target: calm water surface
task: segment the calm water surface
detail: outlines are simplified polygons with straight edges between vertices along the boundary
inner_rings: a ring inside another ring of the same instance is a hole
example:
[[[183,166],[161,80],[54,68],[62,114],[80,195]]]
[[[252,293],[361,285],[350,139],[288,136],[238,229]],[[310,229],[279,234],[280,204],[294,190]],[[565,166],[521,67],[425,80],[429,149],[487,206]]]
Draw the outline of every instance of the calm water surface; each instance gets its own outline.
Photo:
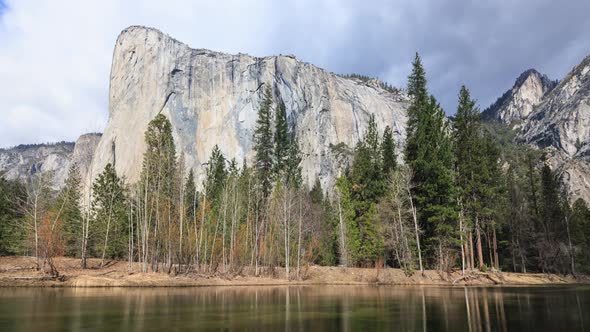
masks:
[[[590,331],[590,286],[474,288],[452,287],[398,287],[309,286],[305,287],[232,287],[132,289],[32,289],[0,288],[0,331],[179,331],[202,330],[300,331],[365,331],[374,330],[427,331]]]

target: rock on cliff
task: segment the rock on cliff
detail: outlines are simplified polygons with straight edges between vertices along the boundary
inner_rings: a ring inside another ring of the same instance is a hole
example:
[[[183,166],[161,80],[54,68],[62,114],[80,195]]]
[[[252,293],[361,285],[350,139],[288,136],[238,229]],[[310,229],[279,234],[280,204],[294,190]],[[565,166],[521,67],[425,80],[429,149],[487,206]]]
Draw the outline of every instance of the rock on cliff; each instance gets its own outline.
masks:
[[[399,145],[404,137],[408,97],[401,92],[386,91],[378,84],[339,76],[289,56],[255,57],[243,54],[231,55],[203,49],[194,49],[154,29],[134,26],[123,31],[117,39],[113,56],[110,82],[108,123],[96,151],[90,173],[96,176],[108,162],[114,163],[118,173],[132,183],[139,179],[145,146],[144,133],[150,120],[160,112],[166,115],[172,123],[174,139],[179,153],[184,153],[187,168],[194,168],[198,178],[203,179],[203,165],[208,159],[212,149],[216,144],[227,158],[235,158],[239,161],[252,158],[252,137],[265,83],[271,85],[275,100],[285,103],[289,126],[299,139],[303,157],[302,166],[304,179],[311,186],[318,176],[324,188],[332,187],[338,168],[330,147],[342,143],[352,147],[365,132],[370,114],[374,114],[380,131],[390,124]]]
[[[532,113],[534,108],[542,99],[542,98],[556,86],[557,82],[551,80],[546,76],[533,69],[529,69],[521,74],[517,79],[512,89],[507,91],[493,104],[483,112],[483,116],[488,119],[492,119],[503,123],[510,124],[517,123],[525,119]]]
[[[590,56],[588,56],[567,75],[552,91],[545,96],[525,122],[517,137],[517,142],[534,145],[546,149],[550,154],[550,162],[558,171],[569,194],[573,197],[583,197],[586,201],[590,201]]]
[[[52,187],[55,191],[60,188],[66,180],[68,173],[68,169],[72,162],[76,163],[80,169],[83,181],[88,176],[88,172],[95,149],[98,144],[101,134],[86,134],[81,136],[75,143],[71,142],[64,142],[49,144],[20,145],[13,148],[5,149],[0,149],[0,172],[3,172],[7,179],[17,179],[24,181],[37,174],[51,172],[52,174]]]

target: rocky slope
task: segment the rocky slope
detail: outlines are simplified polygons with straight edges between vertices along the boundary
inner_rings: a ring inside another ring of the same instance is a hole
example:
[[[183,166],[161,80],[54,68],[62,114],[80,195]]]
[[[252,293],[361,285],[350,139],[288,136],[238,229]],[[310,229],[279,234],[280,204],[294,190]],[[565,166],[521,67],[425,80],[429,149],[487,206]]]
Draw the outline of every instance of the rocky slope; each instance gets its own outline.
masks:
[[[532,144],[541,148],[546,148],[550,153],[550,162],[558,171],[571,197],[582,197],[590,202],[590,55],[578,65],[560,82],[558,86],[545,96],[525,122],[517,137],[517,141],[521,143]]]
[[[17,179],[24,181],[37,174],[51,172],[52,174],[52,185],[53,189],[59,189],[63,184],[67,176],[69,167],[72,162],[76,163],[80,169],[83,180],[88,177],[88,172],[95,149],[102,134],[86,134],[81,136],[75,143],[71,142],[63,142],[51,144],[20,145],[16,147],[7,149],[0,149],[0,172],[4,172],[4,176],[8,179]]]
[[[542,98],[556,86],[557,82],[551,80],[546,76],[533,69],[529,69],[521,74],[517,79],[513,87],[507,91],[493,104],[483,112],[483,116],[488,119],[497,121],[508,124],[516,124],[525,119],[532,113],[534,108],[542,99]]]
[[[304,179],[311,186],[318,176],[324,188],[332,187],[338,168],[331,146],[343,143],[352,147],[364,133],[370,113],[375,115],[379,131],[390,125],[400,145],[404,136],[408,98],[403,93],[387,91],[374,82],[341,77],[290,56],[255,57],[243,54],[232,55],[201,49],[194,49],[154,29],[134,26],[123,31],[117,39],[112,62],[109,99],[109,120],[92,161],[91,174],[96,175],[110,162],[115,164],[116,171],[130,182],[138,181],[145,146],[144,135],[148,122],[161,112],[171,120],[177,151],[185,154],[186,168],[194,168],[198,177],[203,178],[204,164],[208,159],[212,149],[216,144],[227,158],[252,159],[252,135],[265,84],[271,86],[275,100],[285,103],[289,126],[299,139],[303,157],[302,167]]]

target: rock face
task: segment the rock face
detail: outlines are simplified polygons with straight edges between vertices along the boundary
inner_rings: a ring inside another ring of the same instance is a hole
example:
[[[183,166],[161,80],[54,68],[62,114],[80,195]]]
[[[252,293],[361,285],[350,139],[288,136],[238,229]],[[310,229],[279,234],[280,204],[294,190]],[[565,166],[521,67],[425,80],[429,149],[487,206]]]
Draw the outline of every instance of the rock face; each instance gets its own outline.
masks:
[[[298,137],[303,156],[302,166],[304,179],[310,187],[318,176],[324,189],[332,186],[338,169],[331,147],[342,142],[351,148],[365,132],[370,114],[374,114],[380,132],[388,125],[392,127],[397,142],[401,145],[405,133],[406,111],[409,99],[402,92],[389,92],[373,82],[341,77],[290,56],[255,57],[243,54],[232,55],[201,49],[194,49],[154,29],[134,26],[123,31],[117,39],[112,62],[109,99],[109,120],[94,156],[90,172],[95,176],[110,162],[114,164],[118,173],[132,183],[139,179],[145,146],[144,133],[149,122],[159,113],[166,115],[172,123],[174,139],[179,153],[184,153],[187,168],[194,168],[197,177],[203,179],[204,167],[214,146],[218,145],[224,156],[241,161],[244,157],[250,162],[253,156],[253,132],[265,85],[271,85],[275,102],[284,102],[290,130]]]
[[[0,150],[0,168],[4,173],[5,177],[10,180],[18,179],[24,182],[32,176],[41,173],[53,172],[52,183],[53,190],[60,187],[67,176],[68,167],[74,148],[74,143],[68,142],[62,142],[53,144],[20,145],[13,148]]]
[[[82,181],[86,186],[90,185],[91,181],[94,177],[90,172],[92,162],[94,154],[102,136],[102,134],[94,133],[90,133],[82,135],[76,140],[71,158],[70,163],[75,162],[78,167]]]
[[[87,177],[88,172],[94,150],[98,144],[101,134],[84,134],[75,143],[71,142],[63,142],[52,144],[20,145],[16,147],[8,149],[0,149],[0,172],[4,172],[6,179],[18,179],[22,181],[27,181],[30,177],[39,173],[52,172],[52,189],[56,190],[60,188],[67,178],[69,167],[73,161],[79,166],[83,180]]]
[[[550,162],[558,171],[568,192],[573,198],[581,197],[590,202],[590,56],[588,56],[561,81],[558,86],[545,96],[525,122],[517,137],[519,143],[532,144],[541,148],[546,148],[550,155]]]
[[[556,86],[557,82],[551,80],[546,76],[533,69],[529,69],[521,74],[517,79],[512,89],[507,91],[493,104],[483,112],[484,117],[508,124],[515,124],[525,119],[532,113],[534,108],[542,99],[542,98]]]

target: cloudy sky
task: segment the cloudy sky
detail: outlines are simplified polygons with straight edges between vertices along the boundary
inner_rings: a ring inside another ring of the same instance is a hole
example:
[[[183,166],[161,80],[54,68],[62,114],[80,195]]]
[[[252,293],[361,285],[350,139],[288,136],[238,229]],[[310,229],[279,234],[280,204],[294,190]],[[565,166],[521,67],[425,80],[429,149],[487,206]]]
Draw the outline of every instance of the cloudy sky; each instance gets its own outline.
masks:
[[[359,73],[381,78],[397,86],[404,86],[415,50],[420,52],[426,66],[430,89],[441,101],[448,115],[454,113],[456,94],[461,84],[467,84],[483,109],[512,85],[516,77],[527,68],[535,68],[554,79],[560,79],[590,52],[590,1],[518,0],[473,1],[313,0],[288,1],[280,0],[225,1],[221,0],[161,0],[137,1],[103,0],[0,0],[0,146],[76,139],[80,133],[103,130],[108,114],[108,82],[112,50],[118,33],[130,24],[155,27],[192,46],[233,53],[241,52],[260,56],[276,54],[294,54],[301,59],[337,73]]]

